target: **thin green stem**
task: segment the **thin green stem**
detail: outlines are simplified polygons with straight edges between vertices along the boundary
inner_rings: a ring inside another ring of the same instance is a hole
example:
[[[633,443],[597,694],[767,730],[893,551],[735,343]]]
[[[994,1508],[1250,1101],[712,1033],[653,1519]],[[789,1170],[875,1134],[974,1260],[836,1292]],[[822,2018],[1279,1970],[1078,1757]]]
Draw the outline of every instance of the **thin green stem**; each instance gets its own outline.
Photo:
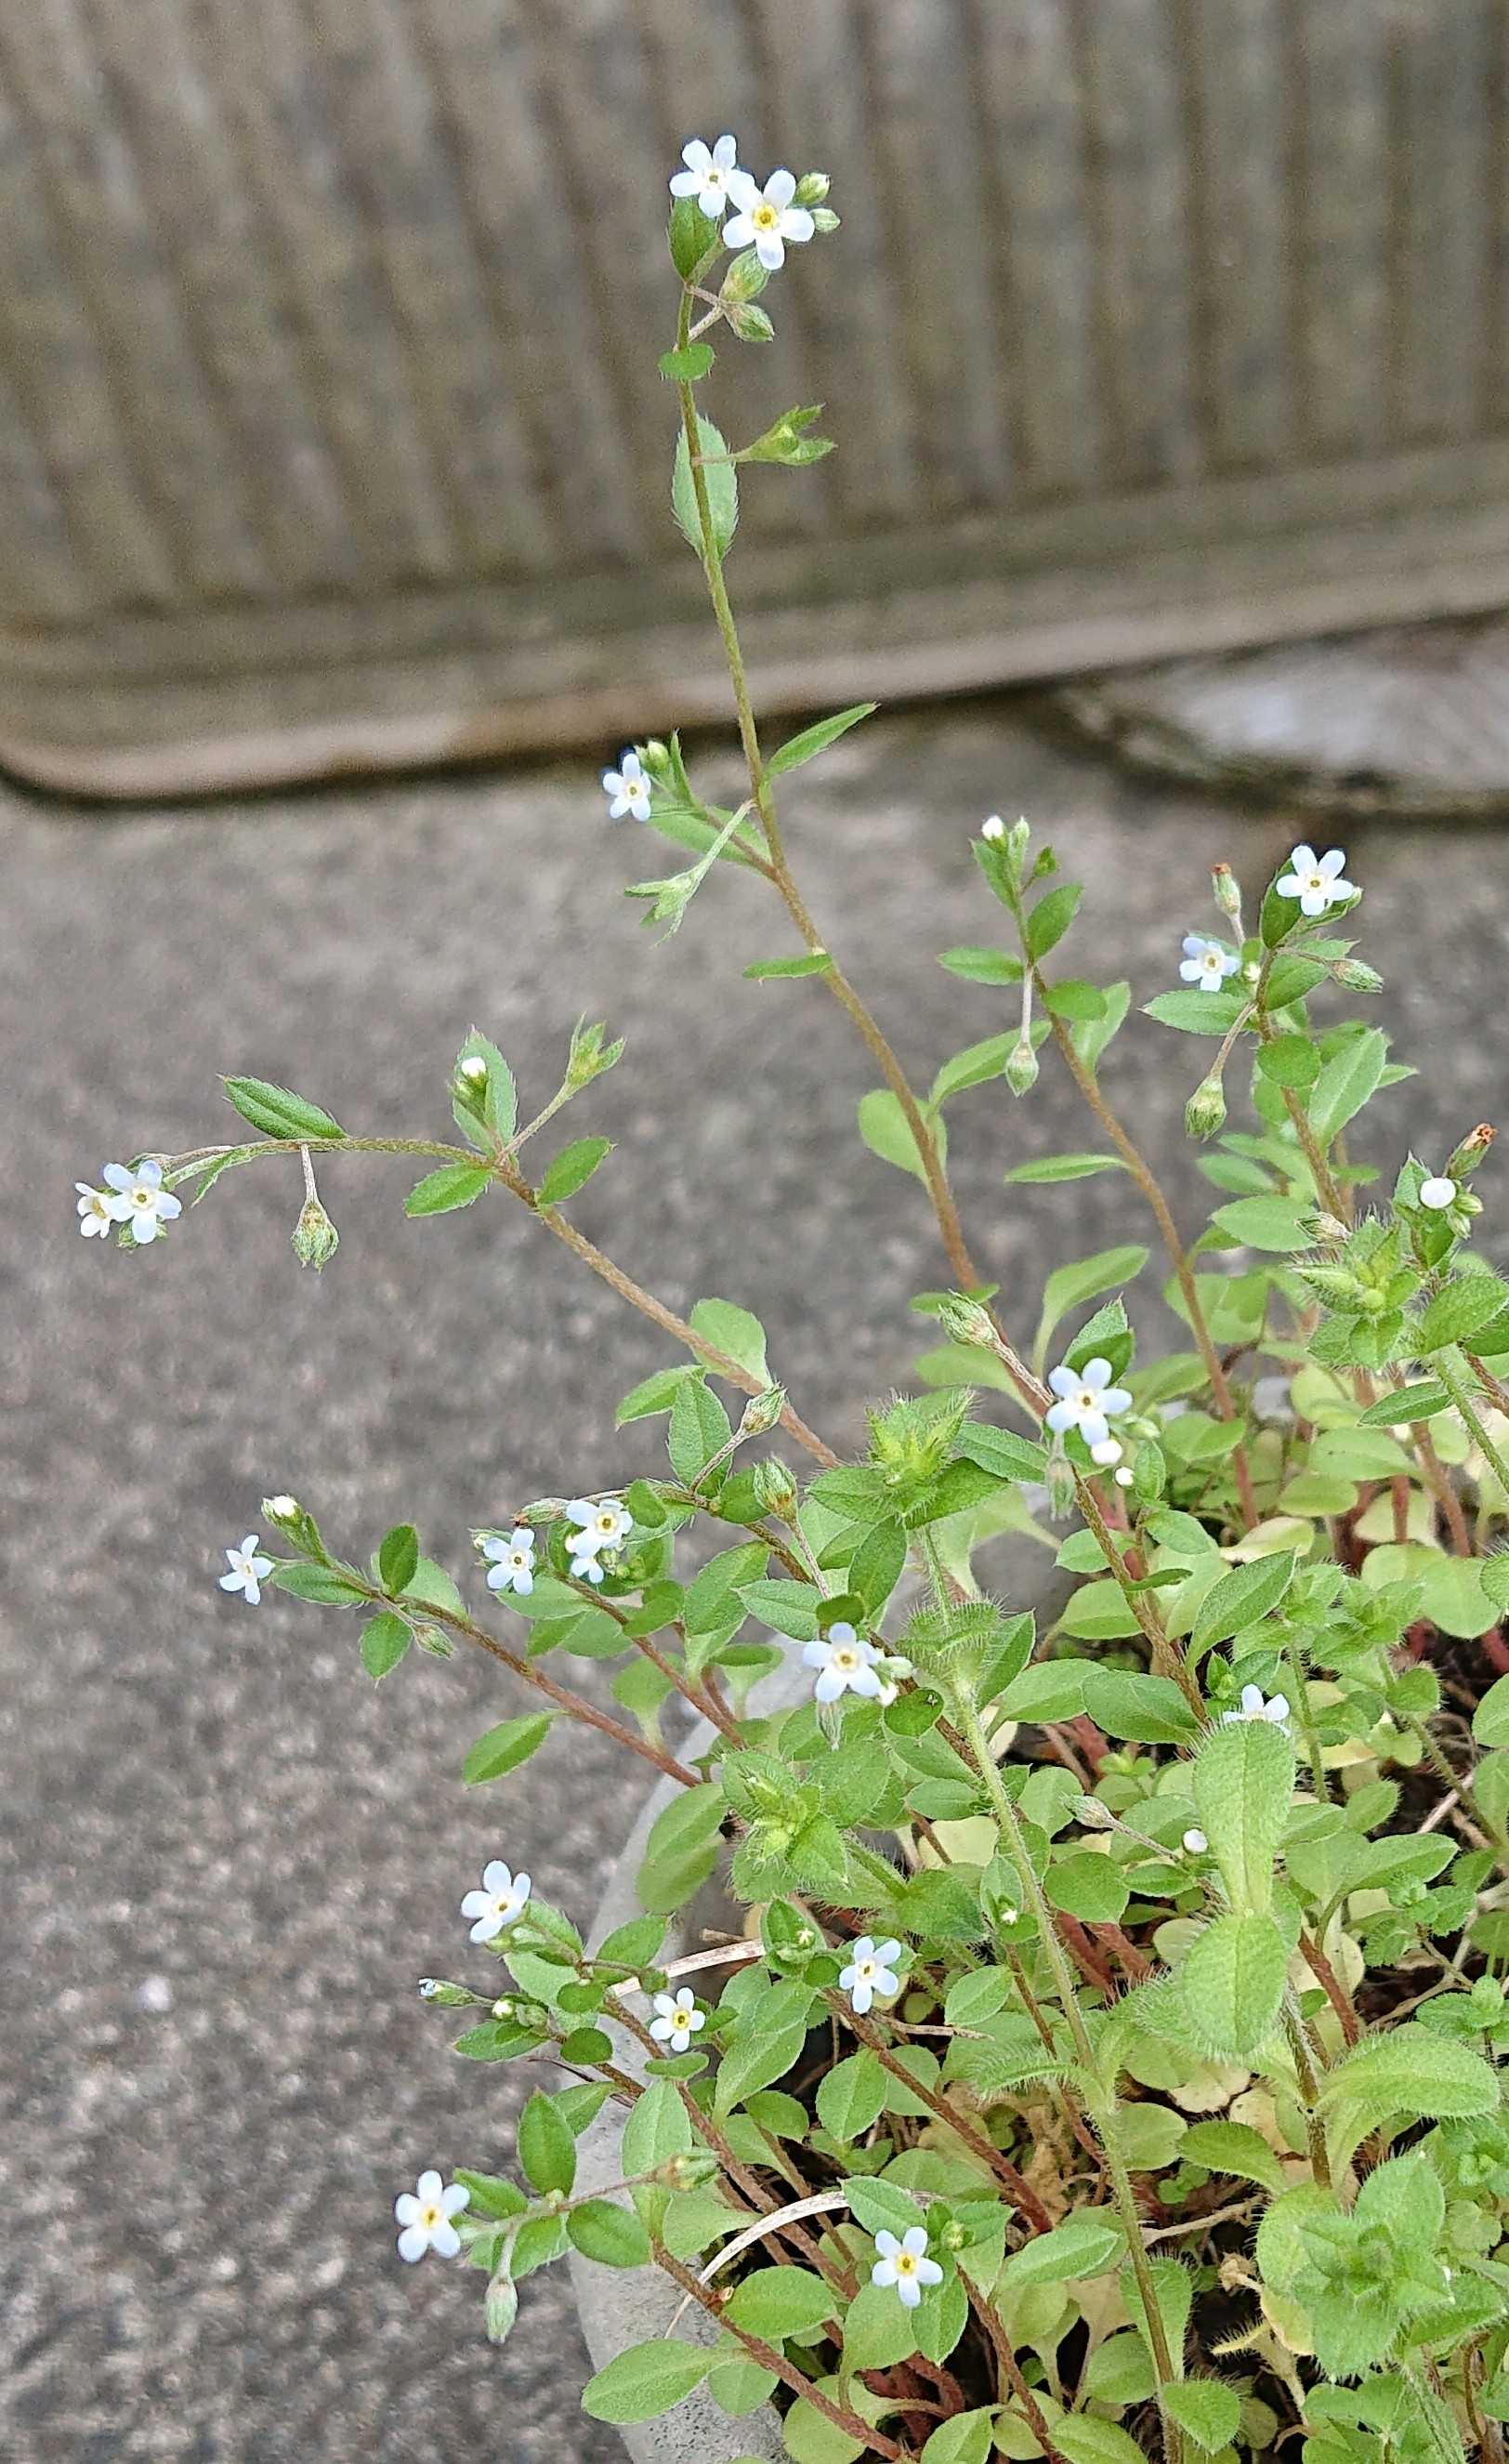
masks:
[[[1497,1477],[1505,1495],[1509,1498],[1509,1464],[1477,1409],[1470,1387],[1457,1365],[1459,1356],[1454,1346],[1433,1356],[1433,1366],[1440,1382],[1451,1397],[1458,1413]]]

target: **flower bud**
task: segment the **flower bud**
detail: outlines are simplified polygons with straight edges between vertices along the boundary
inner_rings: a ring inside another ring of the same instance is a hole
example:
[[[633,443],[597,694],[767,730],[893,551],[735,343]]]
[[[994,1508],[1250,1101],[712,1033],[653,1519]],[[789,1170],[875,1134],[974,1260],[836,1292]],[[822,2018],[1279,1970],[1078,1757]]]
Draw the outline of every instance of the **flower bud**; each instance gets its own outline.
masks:
[[[985,1349],[994,1349],[994,1324],[986,1305],[963,1294],[951,1292],[943,1297],[937,1308],[938,1320],[947,1334],[954,1343]]]
[[[753,1468],[752,1478],[756,1503],[762,1514],[772,1515],[780,1520],[789,1521],[796,1511],[798,1494],[796,1481],[788,1466],[777,1458],[770,1458],[756,1463]]]
[[[1050,1457],[1046,1469],[1049,1516],[1052,1521],[1064,1521],[1073,1507],[1075,1496],[1075,1478],[1072,1466],[1061,1453],[1057,1452]]]
[[[1320,1245],[1330,1247],[1345,1246],[1350,1237],[1348,1227],[1338,1218],[1323,1210],[1301,1218],[1303,1226]]]
[[[1207,1139],[1220,1130],[1227,1116],[1227,1108],[1220,1080],[1212,1074],[1203,1080],[1189,1098],[1185,1112],[1186,1133],[1194,1139]]]
[[[1334,980],[1341,988],[1360,993],[1376,994],[1382,990],[1384,979],[1377,971],[1361,959],[1349,957],[1337,962],[1333,970]]]
[[[518,2294],[513,2277],[504,2271],[500,2271],[490,2279],[485,2299],[485,2333],[492,2343],[503,2343],[515,2322],[518,2309]]]
[[[306,1199],[292,1236],[292,1245],[300,1264],[320,1271],[334,1255],[339,1245],[339,1232],[317,1195]]]
[[[653,2178],[671,2189],[683,2190],[705,2187],[716,2180],[720,2169],[718,2159],[709,2150],[687,2150],[673,2155],[655,2169]]]
[[[1003,1073],[1010,1090],[1017,1098],[1024,1096],[1036,1082],[1039,1073],[1038,1059],[1028,1037],[1022,1035],[1013,1048]]]
[[[745,341],[760,342],[773,341],[776,329],[770,316],[754,302],[733,301],[725,304],[724,314],[726,321],[738,339]]]
[[[466,1986],[448,1980],[426,1977],[420,1980],[418,1990],[421,1998],[443,2007],[472,2007],[484,1999]]]
[[[1002,841],[1006,835],[1006,829],[1002,817],[997,814],[987,818],[981,825],[981,837],[987,841]]]
[[[568,1056],[566,1085],[568,1092],[577,1092],[616,1065],[625,1047],[623,1038],[607,1045],[603,1045],[604,1025],[601,1022],[590,1024],[581,1019],[573,1031]]]
[[[285,1494],[260,1501],[262,1516],[304,1557],[325,1561],[326,1553],[320,1533],[313,1516],[293,1498]]]
[[[794,202],[797,206],[808,209],[825,204],[832,184],[828,174],[819,171],[809,171],[799,179],[795,191]]]
[[[813,209],[813,218],[816,231],[820,233],[828,234],[840,229],[840,216],[827,206],[819,206]]]
[[[957,2252],[965,2247],[968,2238],[965,2227],[957,2218],[951,2218],[943,2228],[938,2237],[940,2246],[951,2252]]]
[[[1494,1142],[1496,1132],[1488,1123],[1478,1123],[1447,1160],[1445,1171],[1450,1177],[1459,1179],[1473,1171],[1483,1158]]]
[[[1082,1794],[1070,1800],[1070,1810],[1083,1827],[1093,1830],[1109,1831],[1120,1827],[1114,1813],[1100,1800],[1092,1796]]]
[[[741,1439],[763,1435],[779,1423],[787,1399],[785,1390],[776,1384],[747,1401],[736,1432]]]
[[[1239,916],[1241,908],[1241,892],[1231,867],[1223,862],[1213,867],[1213,886],[1215,902],[1225,915],[1234,920]]]
[[[1019,818],[1008,833],[1008,849],[1014,865],[1018,869],[1024,861],[1030,839],[1030,826],[1025,818]]]
[[[734,257],[726,271],[720,289],[720,297],[723,302],[741,302],[754,298],[764,289],[769,278],[768,270],[761,264],[755,252],[752,249]]]

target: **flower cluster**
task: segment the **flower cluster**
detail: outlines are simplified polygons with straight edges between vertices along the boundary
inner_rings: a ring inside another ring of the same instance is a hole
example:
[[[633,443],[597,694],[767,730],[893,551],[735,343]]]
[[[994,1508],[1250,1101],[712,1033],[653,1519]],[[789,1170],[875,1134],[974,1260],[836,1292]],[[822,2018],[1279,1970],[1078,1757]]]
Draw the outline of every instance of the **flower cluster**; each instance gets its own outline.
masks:
[[[730,204],[736,209],[723,226],[722,239],[732,249],[753,248],[766,272],[777,271],[783,266],[786,245],[802,245],[813,237],[817,227],[812,212],[797,201],[798,185],[796,175],[784,168],[774,171],[762,186],[737,164],[737,141],[725,132],[711,148],[700,139],[691,140],[682,148],[684,168],[669,179],[672,196],[693,199],[707,219],[720,222]]]
[[[102,1237],[116,1227],[126,1227],[133,1243],[145,1246],[159,1237],[164,1225],[182,1214],[182,1201],[164,1185],[163,1164],[147,1158],[133,1168],[109,1162],[102,1171],[103,1189],[77,1181],[78,1226],[84,1237]]]

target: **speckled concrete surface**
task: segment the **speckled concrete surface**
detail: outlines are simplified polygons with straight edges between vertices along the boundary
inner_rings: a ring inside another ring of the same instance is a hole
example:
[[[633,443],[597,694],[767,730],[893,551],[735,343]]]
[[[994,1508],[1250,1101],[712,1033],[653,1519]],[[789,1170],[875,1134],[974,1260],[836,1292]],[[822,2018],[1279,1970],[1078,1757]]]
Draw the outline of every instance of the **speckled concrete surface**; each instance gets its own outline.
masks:
[[[756,883],[713,881],[677,941],[657,949],[616,886],[660,864],[631,825],[606,830],[586,767],[120,819],[0,803],[9,1310],[0,1382],[0,1489],[10,1562],[0,1656],[7,2231],[0,2264],[0,2452],[23,2464],[308,2464],[313,2457],[605,2464],[616,2445],[575,2412],[583,2362],[562,2281],[533,2280],[514,2342],[499,2355],[482,2343],[476,2278],[393,2255],[389,2202],[422,2164],[504,2164],[522,2079],[457,2063],[413,1980],[469,1965],[457,1903],[488,1853],[509,1853],[583,1917],[641,1786],[593,1735],[558,1728],[508,1798],[459,1784],[470,1739],[512,1705],[489,1666],[419,1661],[374,1692],[339,1615],[272,1598],[252,1613],[214,1583],[267,1489],[298,1491],[354,1551],[404,1515],[458,1565],[468,1526],[538,1491],[615,1480],[655,1460],[652,1427],[613,1437],[612,1403],[667,1347],[501,1203],[425,1223],[403,1219],[404,1167],[353,1160],[324,1176],[345,1242],[323,1280],[293,1264],[294,1177],[265,1166],[222,1185],[162,1249],[130,1258],[75,1236],[71,1184],[137,1143],[186,1146],[230,1126],[213,1072],[242,1067],[307,1089],[355,1129],[447,1133],[446,1067],[471,1020],[492,1031],[538,1098],[582,1009],[630,1034],[627,1059],[579,1109],[619,1150],[578,1206],[581,1222],[678,1306],[717,1291],[759,1309],[802,1410],[841,1443],[858,1437],[862,1398],[905,1376],[918,1332],[906,1295],[942,1278],[920,1192],[857,1149],[851,1122],[870,1071],[820,987],[743,983],[742,963],[791,947]],[[932,953],[995,932],[965,842],[985,810],[1029,811],[1094,878],[1079,937],[1087,970],[1130,969],[1143,997],[1168,980],[1212,859],[1230,856],[1253,881],[1288,842],[1284,825],[1167,798],[1042,746],[1002,707],[876,724],[800,779],[792,838],[816,908],[919,1072],[1000,1023],[997,999],[938,970]],[[1367,949],[1392,979],[1383,1009],[1408,1057],[1442,1065],[1384,1099],[1379,1126],[1432,1152],[1501,1101],[1501,1047],[1484,1027],[1509,943],[1502,837],[1391,826],[1349,835]],[[1029,1105],[977,1089],[953,1113],[958,1187],[981,1256],[1027,1317],[1046,1262],[1130,1233],[1135,1212],[1119,1179],[1003,1196],[1006,1162],[1090,1139],[1052,1068]],[[1142,1022],[1125,1035],[1108,1074],[1192,1200],[1179,1123],[1187,1047]]]

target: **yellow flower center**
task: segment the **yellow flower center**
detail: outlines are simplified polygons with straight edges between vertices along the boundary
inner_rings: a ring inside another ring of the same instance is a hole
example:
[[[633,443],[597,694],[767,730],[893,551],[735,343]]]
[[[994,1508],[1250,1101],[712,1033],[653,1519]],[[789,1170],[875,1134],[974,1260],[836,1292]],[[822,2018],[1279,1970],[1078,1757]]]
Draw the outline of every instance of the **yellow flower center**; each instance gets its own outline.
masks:
[[[140,1208],[145,1208],[153,1204],[157,1193],[144,1185],[139,1185],[132,1190],[131,1197],[132,1203]]]
[[[833,1666],[846,1673],[858,1668],[859,1663],[858,1654],[851,1646],[840,1646],[833,1653]]]
[[[420,2224],[426,2230],[433,2231],[443,2219],[443,2211],[438,2204],[431,2203],[422,2209],[419,2219]]]
[[[604,1535],[610,1535],[616,1530],[616,1518],[611,1512],[602,1511],[597,1516],[597,1529]]]
[[[777,209],[767,203],[763,203],[754,210],[751,218],[755,227],[762,230],[774,230],[777,228],[779,218]]]
[[[917,2256],[903,2249],[896,2256],[894,2263],[898,2276],[908,2277],[915,2275],[917,2268]]]
[[[857,1964],[857,1973],[860,1981],[866,1982],[872,1980],[877,1971],[877,1963],[871,1959],[865,1959]]]

